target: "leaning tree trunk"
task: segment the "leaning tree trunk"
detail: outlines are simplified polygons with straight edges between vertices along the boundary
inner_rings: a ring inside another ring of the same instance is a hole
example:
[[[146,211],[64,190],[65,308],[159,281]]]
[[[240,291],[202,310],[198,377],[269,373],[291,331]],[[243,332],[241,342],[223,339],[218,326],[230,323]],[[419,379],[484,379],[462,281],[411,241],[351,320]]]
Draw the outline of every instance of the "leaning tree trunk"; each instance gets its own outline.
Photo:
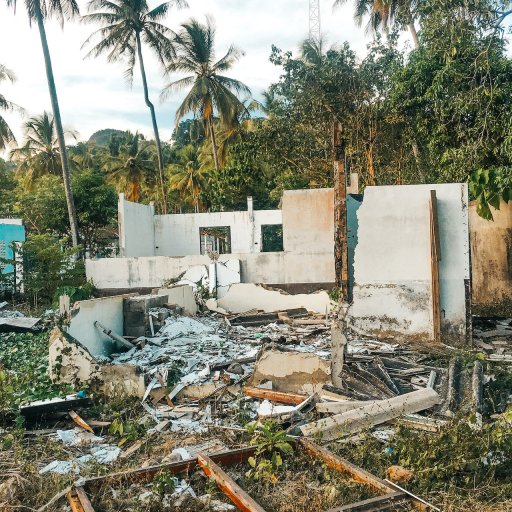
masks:
[[[144,64],[142,54],[142,49],[140,35],[137,31],[136,35],[137,45],[137,49],[143,86],[145,103],[150,110],[155,141],[157,149],[157,155],[159,171],[160,183],[162,198],[162,212],[167,215],[167,200],[164,182],[162,150],[154,106],[149,97],[148,87]]]
[[[416,28],[413,21],[412,21],[408,24],[408,28],[411,34],[415,48],[418,49],[420,45],[419,44],[419,40]]]
[[[210,115],[208,118],[208,125],[210,133],[211,140],[212,146],[212,151],[214,160],[215,168],[217,171],[221,168],[220,167],[218,156],[218,150],[217,146],[216,141],[212,116]]]
[[[69,219],[72,243],[75,248],[78,244],[78,225],[74,201],[71,188],[69,164],[68,160],[64,134],[57,95],[51,60],[44,24],[43,17],[40,8],[39,2],[34,2],[35,10],[35,16],[37,21],[43,52],[47,78],[50,95],[53,114],[57,135],[61,161],[63,180]]]

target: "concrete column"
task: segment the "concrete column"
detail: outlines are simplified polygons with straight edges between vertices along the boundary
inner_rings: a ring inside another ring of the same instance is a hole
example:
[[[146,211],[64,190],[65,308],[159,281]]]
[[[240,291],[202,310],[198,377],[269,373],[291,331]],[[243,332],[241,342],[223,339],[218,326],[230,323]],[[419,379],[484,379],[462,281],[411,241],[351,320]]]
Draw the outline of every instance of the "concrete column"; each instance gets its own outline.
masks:
[[[347,341],[342,329],[343,323],[341,322],[333,322],[331,326],[331,377],[333,385],[337,387],[342,387],[342,379],[341,375],[343,370],[345,349]]]
[[[248,215],[249,221],[250,236],[249,238],[250,248],[249,252],[251,253],[255,252],[255,222],[254,215],[253,198],[248,195],[247,200]]]
[[[118,202],[118,220],[119,242],[119,257],[125,257],[126,253],[126,243],[125,236],[126,238],[124,208],[125,194],[120,192]]]

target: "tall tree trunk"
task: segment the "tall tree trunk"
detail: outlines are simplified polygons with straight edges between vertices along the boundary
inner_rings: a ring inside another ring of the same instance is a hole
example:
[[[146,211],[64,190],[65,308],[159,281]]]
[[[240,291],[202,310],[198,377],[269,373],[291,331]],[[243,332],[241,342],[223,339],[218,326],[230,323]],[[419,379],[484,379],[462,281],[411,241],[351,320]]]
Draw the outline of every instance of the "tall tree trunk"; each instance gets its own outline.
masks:
[[[415,48],[418,49],[420,45],[419,44],[419,40],[416,28],[414,24],[414,21],[412,21],[408,24],[408,28],[412,37]]]
[[[39,31],[43,52],[47,78],[50,95],[53,114],[59,146],[64,187],[68,212],[72,243],[75,248],[78,244],[78,225],[74,201],[71,188],[69,165],[66,146],[56,89],[51,60],[44,24],[43,17],[40,8],[39,2],[34,2],[35,14]]]
[[[164,182],[162,150],[154,106],[149,97],[148,87],[142,53],[142,49],[140,35],[137,31],[136,35],[137,45],[137,49],[143,86],[145,102],[149,109],[151,114],[152,123],[156,146],[157,148],[157,155],[159,171],[160,183],[162,198],[162,212],[167,215],[167,200],[165,186]]]
[[[213,119],[211,115],[210,115],[208,119],[208,123],[211,139],[212,146],[212,150],[214,161],[215,167],[217,171],[220,169],[219,161],[218,156],[218,152],[215,135],[214,128]]]

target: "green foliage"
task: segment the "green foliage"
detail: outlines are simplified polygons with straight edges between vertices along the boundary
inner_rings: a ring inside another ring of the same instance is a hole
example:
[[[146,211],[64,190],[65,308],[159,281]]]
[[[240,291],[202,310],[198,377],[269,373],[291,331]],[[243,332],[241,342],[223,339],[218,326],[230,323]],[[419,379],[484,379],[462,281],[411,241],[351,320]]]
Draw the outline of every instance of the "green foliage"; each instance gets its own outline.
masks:
[[[480,216],[488,220],[493,220],[491,207],[498,210],[500,209],[500,203],[502,198],[507,204],[512,197],[512,169],[499,169],[490,168],[486,169],[478,169],[471,174],[469,184],[469,191],[471,198],[478,201],[477,212]]]
[[[248,459],[248,462],[251,468],[246,474],[247,477],[255,480],[267,480],[273,483],[278,481],[277,473],[283,464],[283,460],[282,456],[293,453],[293,447],[285,431],[281,429],[277,423],[272,421],[267,421],[261,426],[255,424],[247,426],[247,430],[252,436],[250,441],[250,445],[256,446],[255,456]]]
[[[505,480],[510,478],[512,470],[512,425],[506,418],[493,424],[485,424],[480,430],[467,421],[459,421],[444,428],[436,435],[413,433],[405,429],[400,429],[392,442],[398,464],[411,469],[422,477],[417,480],[423,490],[443,490],[448,484],[460,487],[472,487],[486,482],[490,479]]]
[[[23,245],[23,251],[25,264],[23,280],[25,292],[36,306],[40,302],[49,303],[53,298],[57,290],[64,286],[78,287],[85,284],[85,274],[83,262],[75,260],[80,248],[69,249],[65,248],[65,241],[44,233],[43,235],[30,235]]]
[[[0,418],[4,421],[6,417],[15,414],[20,404],[29,401],[50,398],[61,395],[66,390],[61,386],[53,385],[48,374],[48,332],[38,334],[26,333],[0,333]]]
[[[91,280],[80,286],[63,286],[57,289],[53,297],[53,305],[57,307],[59,301],[59,297],[63,295],[69,295],[71,303],[83,300],[87,300],[93,297],[95,289],[94,285]]]
[[[125,443],[135,441],[143,437],[146,433],[146,429],[143,425],[136,421],[128,420],[124,420],[118,415],[112,422],[109,428],[109,434],[118,438],[118,446],[122,447]]]
[[[153,491],[159,495],[162,496],[166,494],[172,494],[175,489],[175,478],[172,474],[167,471],[163,471],[159,473],[153,481]]]

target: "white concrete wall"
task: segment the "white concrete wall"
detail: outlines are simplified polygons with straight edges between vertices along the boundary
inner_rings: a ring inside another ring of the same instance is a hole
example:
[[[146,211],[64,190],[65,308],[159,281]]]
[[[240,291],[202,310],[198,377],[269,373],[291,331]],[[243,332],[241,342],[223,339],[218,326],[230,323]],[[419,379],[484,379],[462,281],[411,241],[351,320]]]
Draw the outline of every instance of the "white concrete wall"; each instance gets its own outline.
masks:
[[[124,257],[149,256],[155,256],[154,214],[154,206],[130,202],[125,199],[124,194],[119,194],[118,211],[119,239],[120,255]]]
[[[99,289],[118,289],[159,287],[167,280],[177,278],[191,266],[200,265],[208,265],[210,261],[208,256],[194,255],[195,256],[176,257],[113,258],[94,260],[86,260],[86,269],[87,279],[91,279]],[[241,259],[241,282],[273,284],[317,283],[330,283],[334,282],[333,254],[300,254],[281,252],[279,253],[269,253],[237,254],[221,255],[220,261],[225,261],[229,259]]]
[[[200,239],[199,230],[203,227],[220,227],[229,226],[231,234],[231,253],[246,253],[259,252],[261,248],[261,226],[268,224],[282,224],[282,215],[280,210],[257,210],[253,212],[254,225],[251,221],[251,212],[246,211],[187,214],[179,214],[159,215],[155,216],[155,236],[156,256],[177,256],[200,255]]]
[[[334,192],[332,188],[326,189],[315,189],[284,191],[282,199],[283,225],[283,236],[284,250],[296,253],[334,253]]]
[[[439,265],[442,332],[445,340],[464,342],[466,334],[466,292],[469,279],[469,243],[467,186],[463,184],[366,187],[364,200],[357,214],[359,223],[358,244],[355,251],[355,281],[353,303],[350,312],[352,326],[360,332],[381,337],[390,336],[429,339],[433,337],[431,286],[429,202],[430,190],[435,190],[437,196],[441,257]]]
[[[124,334],[123,299],[130,295],[119,295],[117,296],[94,299],[77,302],[71,312],[71,321],[67,331],[70,335],[84,345],[89,351],[93,357],[106,356],[119,349],[120,345],[104,334],[99,331],[94,325],[94,321],[99,321],[102,325],[112,330],[117,334],[122,336]],[[116,261],[115,258],[110,261]]]

